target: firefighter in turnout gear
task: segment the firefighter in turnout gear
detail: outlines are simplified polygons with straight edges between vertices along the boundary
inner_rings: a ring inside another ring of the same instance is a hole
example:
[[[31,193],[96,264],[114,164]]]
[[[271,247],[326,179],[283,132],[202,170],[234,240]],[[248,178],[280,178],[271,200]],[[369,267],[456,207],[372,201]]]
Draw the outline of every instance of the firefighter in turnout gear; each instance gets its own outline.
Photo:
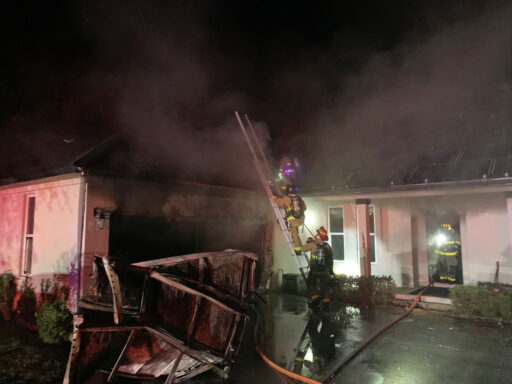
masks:
[[[321,300],[324,305],[328,306],[330,299],[329,288],[331,277],[334,276],[333,267],[333,252],[331,246],[325,242],[329,240],[326,229],[322,226],[317,230],[317,234],[314,239],[312,238],[308,239],[308,243],[302,247],[304,251],[310,251],[311,253],[309,274],[306,282],[312,305],[318,304]]]
[[[335,341],[333,324],[331,323],[329,311],[322,311],[318,308],[314,308],[311,316],[311,320],[308,325],[309,329],[309,334],[311,339],[312,353],[312,361],[304,360],[304,364],[312,373],[317,374],[321,373],[324,369],[335,357]]]
[[[456,283],[457,273],[458,259],[460,255],[461,244],[457,232],[452,228],[450,224],[442,224],[442,227],[438,231],[434,239],[434,252],[437,257],[437,269],[439,276],[440,282],[452,283]]]
[[[301,254],[302,248],[302,243],[299,234],[299,230],[298,228],[304,224],[304,211],[306,210],[306,206],[303,200],[297,194],[297,188],[293,185],[288,185],[286,189],[286,195],[282,197],[278,197],[274,196],[275,203],[285,211],[285,218],[293,241],[294,249],[297,255]]]
[[[309,335],[310,341],[304,349],[298,351],[293,364],[293,373],[302,374],[303,366],[307,367],[311,373],[320,374],[325,368],[335,357],[335,328],[331,320],[331,315],[329,311],[321,311],[319,307],[314,307],[310,318],[307,324],[303,338]],[[306,352],[310,349],[312,353],[306,357]]]

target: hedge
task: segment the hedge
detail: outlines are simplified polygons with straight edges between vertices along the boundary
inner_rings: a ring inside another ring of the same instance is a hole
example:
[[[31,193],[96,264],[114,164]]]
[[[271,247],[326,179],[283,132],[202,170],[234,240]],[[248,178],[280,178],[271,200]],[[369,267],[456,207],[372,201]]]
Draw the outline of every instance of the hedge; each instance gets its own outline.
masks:
[[[472,286],[458,285],[450,290],[450,296],[455,314],[464,317],[478,318],[488,320],[492,320],[512,322],[512,291],[508,290],[499,290],[481,286]]]
[[[339,301],[349,304],[362,305],[360,306],[369,307],[376,304],[381,304],[390,305],[393,299],[392,289],[396,286],[395,282],[391,276],[350,276],[342,274],[336,276],[335,285],[333,291],[334,298]]]

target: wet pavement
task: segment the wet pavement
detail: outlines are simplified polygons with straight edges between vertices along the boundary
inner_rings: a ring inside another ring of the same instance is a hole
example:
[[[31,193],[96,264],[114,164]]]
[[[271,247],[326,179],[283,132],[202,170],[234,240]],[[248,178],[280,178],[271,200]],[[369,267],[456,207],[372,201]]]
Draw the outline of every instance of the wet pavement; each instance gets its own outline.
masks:
[[[447,313],[417,309],[411,314],[372,342],[364,349],[338,373],[333,382],[346,384],[357,383],[368,383],[372,384],[389,383],[397,384],[406,383],[418,384],[431,383],[475,384],[480,383],[512,383],[512,324],[501,327],[495,324],[484,324],[450,317]]]
[[[290,295],[272,294],[267,298],[268,304],[264,306],[263,314],[260,318],[259,340],[266,354],[275,362],[293,372],[320,381],[325,381],[336,371],[340,361],[354,350],[364,339],[400,316],[404,313],[402,309],[398,307],[367,309],[362,309],[333,302],[328,307],[322,306],[309,310],[306,298]]]
[[[326,377],[338,366],[340,361],[367,337],[403,314],[404,310],[398,307],[367,309],[361,309],[332,302],[329,311],[308,309],[306,297],[281,294],[271,294],[266,297],[268,304],[259,306],[260,312],[258,342],[268,357],[278,364],[315,380],[336,383],[391,383],[395,384],[408,383],[512,383],[512,325],[500,326],[496,324],[480,323],[451,317],[450,313],[418,309],[374,340],[332,377]],[[230,383],[273,383],[281,382],[277,375],[272,378],[258,356],[246,348],[254,349],[252,341],[246,343],[237,363],[233,366]]]
[[[344,357],[351,353],[364,339],[403,314],[404,310],[400,307],[361,309],[332,302],[328,310],[310,310],[305,297],[274,293],[264,297],[268,303],[259,305],[257,341],[264,352],[272,361],[290,370],[319,381],[344,384],[390,384],[415,383],[419,384],[460,383],[470,384],[483,383],[512,383],[512,325],[483,324],[451,317],[449,313],[416,309],[411,314],[371,342],[357,355],[332,376],[330,374]],[[255,351],[253,333],[255,323],[251,321],[246,330],[241,350],[231,370],[229,378],[224,381],[210,372],[188,381],[195,384],[214,383],[264,383],[273,384],[283,383],[282,379],[264,363]]]

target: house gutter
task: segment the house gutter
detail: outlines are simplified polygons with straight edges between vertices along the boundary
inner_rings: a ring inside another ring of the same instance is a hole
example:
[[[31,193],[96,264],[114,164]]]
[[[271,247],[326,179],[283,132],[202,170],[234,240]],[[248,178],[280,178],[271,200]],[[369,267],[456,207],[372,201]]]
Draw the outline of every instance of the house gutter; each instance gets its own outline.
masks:
[[[307,197],[315,197],[327,200],[352,199],[364,197],[367,198],[388,198],[401,197],[424,196],[431,196],[451,194],[460,194],[490,192],[504,192],[512,190],[512,177],[503,177],[505,178],[472,180],[441,182],[391,186],[387,187],[369,187],[357,189],[349,189],[335,188],[330,190],[308,191],[303,191],[300,196]]]

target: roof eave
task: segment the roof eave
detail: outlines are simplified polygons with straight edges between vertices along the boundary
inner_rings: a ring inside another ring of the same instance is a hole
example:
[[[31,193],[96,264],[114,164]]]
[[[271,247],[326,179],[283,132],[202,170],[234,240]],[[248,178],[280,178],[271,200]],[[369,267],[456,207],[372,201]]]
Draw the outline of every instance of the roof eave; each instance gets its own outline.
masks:
[[[314,191],[304,191],[301,195],[305,197],[312,197],[328,199],[345,199],[366,197],[367,198],[377,198],[419,196],[474,193],[512,191],[512,177],[504,177],[502,178],[454,181],[415,184],[397,185],[392,185],[384,187],[341,188],[337,188]]]

